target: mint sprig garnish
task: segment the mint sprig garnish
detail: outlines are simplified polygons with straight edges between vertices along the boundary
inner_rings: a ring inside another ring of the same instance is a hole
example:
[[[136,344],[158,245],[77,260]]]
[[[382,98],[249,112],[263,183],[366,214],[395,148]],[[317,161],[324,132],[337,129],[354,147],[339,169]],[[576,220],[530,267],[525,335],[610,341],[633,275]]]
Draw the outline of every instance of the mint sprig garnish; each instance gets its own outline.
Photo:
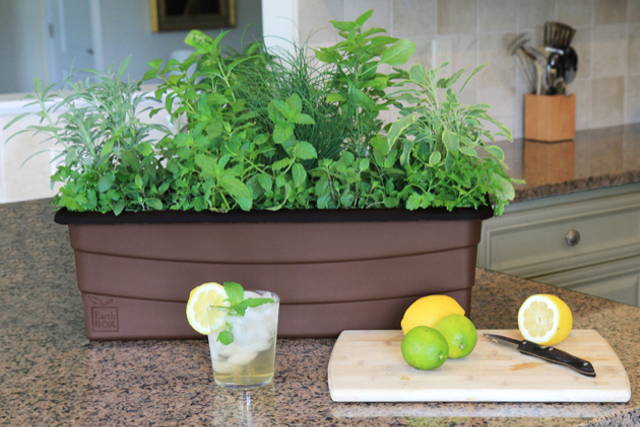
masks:
[[[248,308],[262,306],[260,305],[276,302],[271,298],[244,298],[244,289],[242,285],[236,282],[224,282],[223,285],[226,293],[229,306],[223,308],[228,309],[229,315],[240,316],[244,316]],[[231,330],[231,324],[227,322],[224,329],[218,335],[217,340],[225,345],[231,344],[235,339]]]

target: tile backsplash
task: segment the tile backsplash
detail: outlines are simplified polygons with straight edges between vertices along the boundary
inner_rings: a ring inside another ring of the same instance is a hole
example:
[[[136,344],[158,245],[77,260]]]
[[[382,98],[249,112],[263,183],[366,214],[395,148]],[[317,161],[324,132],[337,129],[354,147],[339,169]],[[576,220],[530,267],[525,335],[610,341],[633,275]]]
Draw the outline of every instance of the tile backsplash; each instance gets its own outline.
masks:
[[[516,138],[523,134],[523,96],[528,90],[525,79],[514,58],[508,54],[507,47],[517,34],[528,32],[537,47],[542,45],[542,29],[545,21],[553,20],[567,23],[578,30],[572,44],[580,56],[576,80],[569,85],[569,92],[577,95],[577,128],[584,129],[611,126],[640,121],[640,0],[298,0],[299,39],[313,47],[335,43],[337,36],[328,23],[329,19],[343,20],[352,19],[369,9],[376,9],[371,22],[372,26],[386,28],[393,36],[411,39],[418,46],[413,60],[431,66],[449,61],[448,72],[461,68],[470,69],[481,63],[489,65],[466,90],[462,98],[464,102],[479,102],[491,104],[493,115],[512,129]]]

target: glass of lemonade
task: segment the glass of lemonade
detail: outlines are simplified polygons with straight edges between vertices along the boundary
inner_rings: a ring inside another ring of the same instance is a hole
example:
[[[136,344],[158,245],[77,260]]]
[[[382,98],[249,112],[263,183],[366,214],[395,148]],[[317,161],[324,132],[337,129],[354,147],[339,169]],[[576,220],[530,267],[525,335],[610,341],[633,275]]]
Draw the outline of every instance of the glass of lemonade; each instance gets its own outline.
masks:
[[[259,387],[271,383],[274,375],[275,357],[279,303],[279,297],[274,293],[267,291],[245,291],[245,298],[270,298],[274,301],[255,307],[249,307],[243,316],[229,315],[226,320],[233,335],[233,341],[229,344],[224,344],[218,340],[218,333],[208,335],[209,345],[215,382],[222,387],[231,388],[248,388]]]

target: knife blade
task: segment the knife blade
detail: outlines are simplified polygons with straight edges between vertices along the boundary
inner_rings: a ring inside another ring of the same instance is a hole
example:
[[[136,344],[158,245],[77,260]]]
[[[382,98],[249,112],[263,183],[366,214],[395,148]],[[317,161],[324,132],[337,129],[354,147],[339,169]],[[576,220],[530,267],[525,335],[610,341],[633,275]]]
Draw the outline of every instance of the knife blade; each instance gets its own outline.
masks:
[[[595,370],[590,362],[575,356],[551,346],[542,346],[526,340],[519,340],[504,336],[486,333],[484,335],[490,340],[496,343],[510,346],[515,348],[521,353],[530,356],[536,357],[546,361],[568,367],[581,374],[586,376],[593,377],[597,376]]]

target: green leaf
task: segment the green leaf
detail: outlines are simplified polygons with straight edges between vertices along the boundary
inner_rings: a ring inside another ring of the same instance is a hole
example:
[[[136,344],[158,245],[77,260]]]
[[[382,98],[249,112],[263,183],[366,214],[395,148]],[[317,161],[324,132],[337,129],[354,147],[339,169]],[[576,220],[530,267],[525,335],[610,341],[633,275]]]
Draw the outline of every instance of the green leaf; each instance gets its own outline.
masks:
[[[169,188],[171,184],[167,181],[165,181],[159,186],[158,191],[159,194],[164,194]]]
[[[494,178],[497,182],[499,186],[499,191],[497,191],[497,196],[504,200],[513,200],[515,196],[515,190],[512,183],[508,180],[494,173]]]
[[[293,153],[295,157],[304,160],[313,159],[317,158],[317,153],[315,148],[309,142],[303,141],[299,141],[294,147]]]
[[[301,187],[304,185],[307,175],[305,168],[304,168],[301,164],[297,163],[293,165],[292,170],[292,174],[294,182],[294,183],[297,187]]]
[[[149,142],[144,142],[139,144],[136,148],[140,154],[144,156],[148,156],[152,154],[153,152],[153,147]]]
[[[275,301],[271,298],[248,298],[243,301],[242,304],[246,305],[248,307],[256,307],[269,303],[275,303]]]
[[[276,172],[287,167],[292,163],[292,159],[288,158],[284,158],[277,161],[272,164],[271,167]]]
[[[238,304],[243,300],[244,296],[244,289],[242,285],[236,282],[224,282],[223,286],[227,296],[227,300],[229,301],[230,305],[234,305]]]
[[[317,200],[316,204],[318,209],[326,209],[329,207],[329,203],[331,200],[330,194],[327,194],[320,196]]]
[[[106,174],[102,176],[101,176],[98,182],[98,190],[102,193],[103,193],[110,189],[116,177],[112,174]]]
[[[145,64],[153,70],[157,71],[160,67],[162,65],[163,61],[162,59],[154,59],[148,62]]]
[[[405,171],[401,169],[392,167],[387,167],[384,169],[384,173],[391,176],[401,176],[405,174]]]
[[[101,151],[100,156],[104,158],[109,156],[113,151],[114,145],[114,141],[113,139],[109,139],[103,146]]]
[[[216,175],[215,163],[215,159],[199,153],[195,155],[195,163],[202,171],[203,175],[212,177]]]
[[[429,163],[430,166],[436,166],[441,160],[441,155],[439,151],[435,151],[430,154],[428,163]]]
[[[321,48],[315,50],[315,55],[318,60],[325,63],[336,63],[340,61],[341,57],[339,53],[334,49],[332,48]]]
[[[447,149],[447,151],[455,153],[459,151],[459,139],[458,135],[452,132],[447,129],[445,129],[442,134],[442,141]]]
[[[366,83],[365,87],[368,87],[379,90],[383,90],[387,88],[389,78],[386,76],[377,76]]]
[[[484,146],[485,151],[486,151],[496,158],[501,161],[504,161],[505,157],[504,151],[503,151],[501,147],[494,145]]]
[[[329,93],[326,98],[327,102],[344,102],[347,100],[346,99],[342,94],[338,93]]]
[[[415,210],[419,208],[420,207],[421,199],[420,195],[414,192],[410,196],[407,200],[405,204],[405,208],[408,210]]]
[[[289,108],[290,113],[293,115],[293,113],[300,113],[302,110],[302,102],[300,97],[296,92],[289,97],[287,98],[286,102]]]
[[[258,182],[260,185],[265,191],[269,192],[272,190],[273,182],[272,177],[269,175],[265,173],[261,173],[257,176]]]
[[[371,9],[365,12],[358,17],[356,18],[354,22],[360,27],[373,15],[374,11],[375,10]]]
[[[346,191],[341,195],[340,200],[342,207],[347,208],[351,207],[352,206],[355,199],[355,197],[352,191]]]
[[[416,47],[414,43],[408,40],[399,40],[393,44],[386,49],[380,56],[380,62],[391,65],[396,66],[402,65],[408,61],[411,57],[415,51]]]
[[[229,175],[224,175],[220,181],[222,186],[234,199],[238,204],[242,210],[247,211],[251,209],[253,201],[253,195],[251,190],[248,186],[238,179]]]
[[[196,49],[197,53],[209,53],[215,55],[219,54],[219,48],[220,42],[226,35],[228,31],[221,32],[215,39],[198,30],[191,30],[185,38],[184,43]]]
[[[142,189],[143,187],[143,180],[141,176],[140,175],[136,175],[134,179],[134,183],[135,185],[138,189]]]
[[[281,144],[286,142],[293,137],[294,129],[294,125],[289,123],[283,122],[279,122],[275,124],[273,135],[273,139],[275,143]]]
[[[223,344],[224,345],[228,345],[232,343],[233,343],[234,339],[232,332],[228,330],[224,330],[218,334],[217,340]]]
[[[287,118],[293,116],[297,112],[293,110],[287,102],[278,99],[274,99],[269,103],[285,118]]]
[[[418,83],[422,83],[426,81],[426,74],[425,69],[423,65],[415,64],[417,65],[414,65],[410,68],[409,73],[410,79]]]
[[[480,65],[475,68],[471,72],[467,77],[465,81],[461,87],[458,93],[462,93],[472,78],[486,66],[487,65],[483,64],[481,65]]]
[[[460,153],[467,155],[467,156],[478,157],[477,154],[476,150],[471,147],[462,145],[459,148]]]
[[[402,150],[400,156],[400,163],[401,165],[405,165],[408,163],[411,153],[415,141],[407,139],[403,142],[402,146]]]
[[[308,125],[312,125],[316,123],[314,119],[309,115],[303,113],[299,113],[296,117],[294,121],[297,124]]]
[[[121,80],[129,65],[131,61],[131,55],[130,55],[120,64],[116,74],[116,79]]]
[[[348,98],[350,102],[370,111],[376,111],[376,105],[374,101],[366,94],[361,90],[354,85],[350,85],[348,89]]]
[[[120,200],[114,204],[113,211],[116,216],[120,215],[124,209],[125,205],[124,201]]]
[[[378,135],[373,137],[370,141],[370,145],[372,146],[373,150],[374,158],[379,165],[382,165],[386,156],[388,152],[388,147],[387,138]]]
[[[418,116],[414,113],[402,117],[392,124],[387,136],[387,140],[388,150],[392,149],[396,141],[399,137],[406,129],[408,127],[416,121]]]
[[[276,302],[271,298],[247,298],[234,306],[233,309],[241,315],[245,314],[247,308],[254,307],[258,307],[262,305]]]
[[[331,20],[330,22],[334,27],[335,28],[339,30],[348,32],[356,29],[358,25],[357,23],[350,21],[339,21]]]
[[[155,210],[162,210],[163,208],[163,206],[162,201],[156,198],[150,198],[146,200],[147,205],[151,208]]]

